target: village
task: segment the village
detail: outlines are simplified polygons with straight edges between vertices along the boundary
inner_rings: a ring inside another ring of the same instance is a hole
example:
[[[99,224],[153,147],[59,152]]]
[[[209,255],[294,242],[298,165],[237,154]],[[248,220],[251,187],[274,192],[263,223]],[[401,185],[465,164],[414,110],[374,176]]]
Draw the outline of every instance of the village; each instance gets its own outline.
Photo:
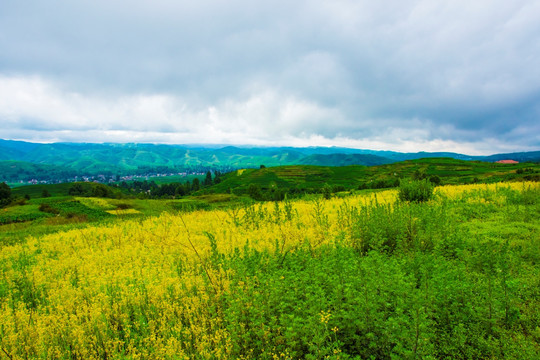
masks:
[[[49,184],[54,184],[78,182],[92,182],[106,184],[112,184],[124,181],[128,182],[131,181],[136,181],[151,180],[157,178],[179,177],[186,178],[189,176],[204,176],[205,172],[198,171],[190,172],[185,171],[185,172],[152,173],[123,175],[124,176],[114,175],[105,175],[101,174],[93,175],[83,175],[66,178],[48,179],[39,179],[21,180],[15,183],[11,183],[11,185],[22,186],[26,185]]]

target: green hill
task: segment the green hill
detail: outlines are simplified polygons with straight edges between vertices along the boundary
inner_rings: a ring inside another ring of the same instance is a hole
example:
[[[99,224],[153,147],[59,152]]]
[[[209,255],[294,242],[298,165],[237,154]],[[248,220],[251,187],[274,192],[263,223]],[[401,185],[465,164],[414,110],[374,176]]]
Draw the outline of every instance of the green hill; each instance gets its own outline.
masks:
[[[43,164],[37,164],[28,162],[11,160],[9,161],[0,161],[0,181],[4,181],[10,183],[16,183],[21,180],[27,181],[33,179],[37,179],[47,181],[53,181],[57,179],[65,179],[79,175],[77,171],[63,166]]]
[[[434,183],[451,184],[524,180],[540,180],[540,165],[532,163],[514,164],[501,164],[476,161],[467,161],[448,158],[426,158],[428,159],[409,160],[397,163],[369,167],[356,165],[340,167],[324,166],[299,165],[240,170],[224,175],[220,183],[207,190],[214,193],[233,192],[239,194],[247,193],[250,185],[254,185],[263,191],[279,190],[289,192],[302,191],[315,192],[327,184],[335,189],[381,188],[397,186],[400,179],[411,178],[419,179],[424,178],[431,179]]]

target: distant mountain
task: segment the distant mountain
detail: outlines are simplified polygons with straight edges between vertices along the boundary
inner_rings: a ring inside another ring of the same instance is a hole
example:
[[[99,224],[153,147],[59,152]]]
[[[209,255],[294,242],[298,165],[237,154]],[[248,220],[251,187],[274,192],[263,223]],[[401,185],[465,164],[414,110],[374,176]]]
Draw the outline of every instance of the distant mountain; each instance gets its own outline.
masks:
[[[24,153],[12,148],[0,146],[0,160],[18,160],[24,156]]]
[[[24,154],[41,145],[43,144],[20,141],[6,140],[0,139],[0,151],[3,151],[4,149],[8,149],[17,153]]]
[[[514,160],[520,162],[540,162],[540,151],[534,151],[532,152],[521,152],[515,153],[497,154],[489,156],[482,157],[481,161],[493,162],[501,160]]]
[[[32,179],[36,179],[48,181],[59,179],[65,179],[72,178],[80,174],[76,171],[72,169],[60,166],[43,164],[35,164],[26,162],[9,160],[10,161],[0,161],[0,181],[12,182],[13,183],[23,180],[27,181]]]
[[[415,153],[391,153],[386,156],[397,161],[410,160],[425,158],[451,158],[461,160],[465,160],[469,161],[477,158],[472,156],[457,153],[449,152],[419,152]]]
[[[376,155],[366,154],[331,154],[327,155],[321,154],[312,154],[314,155],[309,155],[300,160],[298,164],[305,165],[332,166],[338,166],[359,165],[372,166],[392,163],[394,160]]]
[[[175,170],[197,169],[203,171],[207,169],[218,169],[224,171],[241,168],[257,168],[261,165],[268,167],[284,165],[317,165],[330,166],[361,165],[372,166],[407,160],[425,158],[446,157],[462,160],[480,160],[492,162],[503,159],[510,159],[520,161],[540,162],[540,151],[493,155],[483,157],[447,152],[430,153],[426,152],[410,153],[334,147],[309,147],[305,148],[285,147],[263,147],[199,145],[175,145],[141,144],[130,143],[126,144],[106,143],[102,144],[88,143],[59,143],[43,144],[6,140],[0,140],[0,160],[9,161],[19,161],[29,164],[37,164],[54,168],[41,167],[32,169],[27,165],[21,166],[26,171],[35,171],[36,178],[50,169],[51,173],[76,173],[80,175],[117,174],[143,173],[153,171],[165,172]],[[0,181],[5,181],[8,173],[0,169]]]

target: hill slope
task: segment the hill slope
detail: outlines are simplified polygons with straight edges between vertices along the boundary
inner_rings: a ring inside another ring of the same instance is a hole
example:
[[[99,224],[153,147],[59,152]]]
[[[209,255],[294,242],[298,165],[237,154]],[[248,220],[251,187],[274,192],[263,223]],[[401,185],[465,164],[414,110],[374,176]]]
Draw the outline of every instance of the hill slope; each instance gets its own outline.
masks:
[[[372,188],[380,188],[396,186],[402,178],[432,178],[437,177],[442,183],[449,184],[480,182],[491,182],[522,179],[531,180],[538,180],[540,172],[540,165],[531,163],[515,164],[501,164],[473,161],[468,161],[445,158],[427,158],[369,167],[356,165],[340,167],[324,166],[298,165],[286,166],[258,169],[251,169],[239,170],[225,175],[220,183],[211,187],[210,192],[225,192],[246,193],[252,184],[257,186],[262,190],[279,189],[283,191],[315,191],[322,188],[326,184],[335,188],[354,189],[367,187]]]
[[[357,165],[372,166],[386,164],[394,162],[394,161],[388,158],[370,154],[315,154],[305,157],[299,161],[299,164],[306,165],[331,166],[338,166]]]

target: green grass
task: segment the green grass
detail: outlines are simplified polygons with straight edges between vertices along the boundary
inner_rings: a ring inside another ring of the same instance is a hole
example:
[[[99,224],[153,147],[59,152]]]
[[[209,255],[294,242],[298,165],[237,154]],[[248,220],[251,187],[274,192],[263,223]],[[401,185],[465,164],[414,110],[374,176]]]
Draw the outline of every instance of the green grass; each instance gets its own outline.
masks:
[[[38,210],[39,205],[29,204],[31,205],[17,206],[11,206],[0,210],[0,225],[3,225],[13,223],[17,223],[31,221],[52,216],[49,214],[45,213]]]
[[[43,198],[44,192],[47,192],[51,197],[66,196],[70,195],[69,191],[75,184],[80,185],[83,191],[91,195],[93,190],[99,187],[106,189],[114,196],[122,197],[120,190],[106,185],[90,182],[79,182],[75,183],[47,184],[30,185],[20,186],[12,189],[12,195],[15,197],[23,197],[27,195],[32,199],[39,198]]]
[[[44,191],[47,191],[50,195],[54,197],[59,196],[63,196],[68,195],[68,189],[74,184],[70,183],[64,183],[60,184],[48,184],[26,185],[17,187],[12,189],[12,196],[23,197],[26,195],[30,196],[31,199],[37,198],[41,198]]]

